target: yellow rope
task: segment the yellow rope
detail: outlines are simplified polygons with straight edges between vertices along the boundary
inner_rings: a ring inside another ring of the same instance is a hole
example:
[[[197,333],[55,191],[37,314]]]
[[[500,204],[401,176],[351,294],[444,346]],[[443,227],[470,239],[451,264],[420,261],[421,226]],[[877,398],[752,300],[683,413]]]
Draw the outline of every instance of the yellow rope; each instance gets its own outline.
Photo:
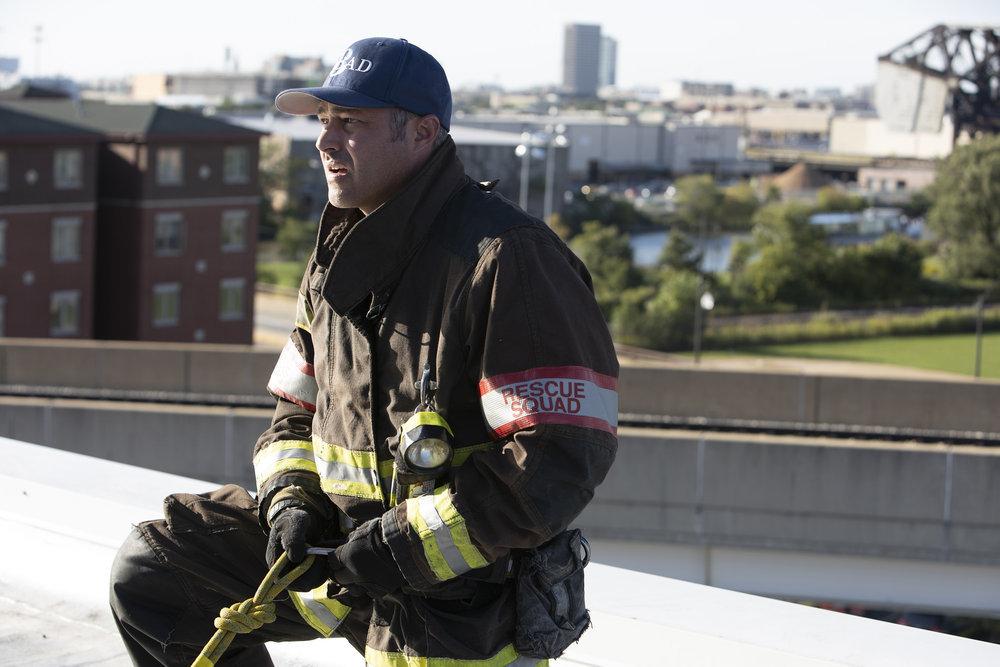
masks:
[[[192,667],[214,667],[231,644],[237,634],[246,634],[276,620],[273,601],[282,591],[312,565],[315,556],[309,555],[299,564],[282,577],[277,575],[287,563],[287,555],[283,552],[260,584],[253,598],[235,604],[221,610],[220,615],[213,621],[217,630],[192,664]]]

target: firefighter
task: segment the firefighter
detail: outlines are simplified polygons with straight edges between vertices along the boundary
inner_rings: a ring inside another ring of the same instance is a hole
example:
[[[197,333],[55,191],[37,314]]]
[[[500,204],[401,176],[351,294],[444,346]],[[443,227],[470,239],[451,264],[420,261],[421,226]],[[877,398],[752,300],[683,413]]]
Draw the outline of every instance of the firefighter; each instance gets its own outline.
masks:
[[[256,496],[232,484],[203,495],[174,494],[165,500],[165,519],[139,524],[119,552],[112,573],[111,606],[130,656],[137,665],[188,665],[211,634],[218,609],[249,596],[281,552],[300,563],[309,548],[327,547],[276,608],[276,621],[237,639],[223,661],[241,665],[271,665],[263,642],[343,636],[373,665],[536,665],[562,650],[538,642],[544,621],[526,607],[517,614],[520,561],[543,545],[558,543],[610,469],[617,447],[617,359],[586,269],[549,227],[466,175],[448,131],[453,103],[446,75],[434,57],[404,40],[371,37],[352,44],[320,87],[282,91],[275,101],[280,112],[319,116],[317,144],[330,196],[299,291],[294,327],[267,386],[277,401],[273,422],[253,448]],[[433,471],[423,477],[405,461]]]

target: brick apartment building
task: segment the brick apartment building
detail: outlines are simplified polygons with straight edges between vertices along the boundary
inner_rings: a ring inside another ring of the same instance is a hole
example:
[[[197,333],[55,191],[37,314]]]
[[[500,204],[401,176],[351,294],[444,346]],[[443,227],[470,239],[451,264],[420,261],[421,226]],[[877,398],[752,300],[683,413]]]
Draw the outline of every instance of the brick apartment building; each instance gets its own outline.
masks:
[[[92,270],[94,277],[93,337],[108,339],[235,343],[252,343],[256,239],[259,199],[257,167],[260,133],[195,114],[146,104],[110,104],[96,101],[44,100],[0,101],[4,110],[98,132],[96,192],[96,252]],[[24,170],[20,165],[8,164],[10,172]],[[8,310],[8,322],[22,314]],[[10,327],[5,335],[19,335]],[[81,338],[91,334],[81,327]]]
[[[95,298],[95,218],[97,206],[97,164],[101,135],[88,129],[35,116],[0,107],[0,336],[37,337],[93,337]]]

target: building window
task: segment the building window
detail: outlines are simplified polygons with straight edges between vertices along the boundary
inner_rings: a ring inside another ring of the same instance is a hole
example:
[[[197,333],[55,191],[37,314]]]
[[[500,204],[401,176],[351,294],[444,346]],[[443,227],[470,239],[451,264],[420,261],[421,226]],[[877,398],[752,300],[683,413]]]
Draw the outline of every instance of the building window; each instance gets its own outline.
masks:
[[[240,320],[244,318],[244,310],[243,306],[245,287],[245,279],[241,278],[233,278],[229,279],[223,279],[220,283],[220,320]]]
[[[83,169],[83,151],[79,149],[56,149],[54,156],[54,183],[56,189],[78,189],[82,187],[83,183],[82,173]]]
[[[156,182],[160,185],[181,185],[183,181],[183,151],[179,148],[159,148],[156,152]]]
[[[223,179],[226,184],[235,184],[248,183],[250,178],[249,148],[242,146],[233,146],[224,148],[224,164]]]
[[[53,292],[50,298],[50,336],[63,336],[76,335],[79,331],[79,318],[80,290],[66,290]]]
[[[0,191],[5,191],[8,187],[8,178],[9,170],[7,153],[3,151],[0,151]]]
[[[82,220],[77,217],[63,217],[53,219],[52,223],[51,246],[51,260],[57,263],[77,261],[81,260],[81,240]]]
[[[157,213],[154,220],[154,256],[179,256],[183,250],[184,239],[183,218],[182,214],[178,212]]]
[[[7,233],[7,222],[3,220],[0,220],[0,266],[6,265]]]
[[[153,286],[152,319],[153,326],[158,327],[174,326],[178,324],[179,316],[180,283],[160,283]]]
[[[223,212],[221,224],[221,249],[225,252],[236,252],[246,250],[246,233],[248,213],[244,210],[228,210]]]

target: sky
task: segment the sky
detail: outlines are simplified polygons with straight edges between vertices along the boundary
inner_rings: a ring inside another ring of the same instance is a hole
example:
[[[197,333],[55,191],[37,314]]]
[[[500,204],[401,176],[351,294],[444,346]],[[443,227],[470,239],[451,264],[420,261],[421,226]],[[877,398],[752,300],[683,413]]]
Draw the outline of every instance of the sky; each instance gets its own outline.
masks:
[[[64,75],[78,79],[115,78],[137,73],[221,70],[227,46],[238,56],[241,71],[253,71],[271,54],[320,55],[332,64],[352,41],[369,36],[404,37],[433,54],[443,65],[454,88],[485,82],[511,88],[560,83],[564,24],[599,23],[604,33],[618,39],[618,80],[622,87],[653,86],[674,79],[729,82],[741,87],[761,87],[775,91],[793,88],[839,87],[846,90],[875,81],[876,58],[938,23],[1000,26],[1000,2],[989,0],[844,0],[829,3],[806,0],[696,0],[692,2],[620,0],[461,2],[420,2],[392,0],[289,0],[261,2],[257,0],[0,0],[0,57],[19,57],[24,75]],[[41,25],[42,42],[35,45],[36,27]]]

